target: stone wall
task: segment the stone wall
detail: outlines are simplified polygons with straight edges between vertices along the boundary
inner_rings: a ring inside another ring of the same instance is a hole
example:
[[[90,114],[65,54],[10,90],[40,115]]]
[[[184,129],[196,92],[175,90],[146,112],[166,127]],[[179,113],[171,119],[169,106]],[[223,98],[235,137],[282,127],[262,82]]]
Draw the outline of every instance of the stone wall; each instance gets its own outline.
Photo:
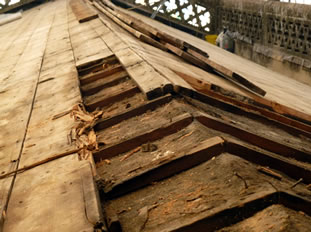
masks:
[[[311,5],[284,3],[273,1],[259,1],[245,0],[241,1],[227,0],[222,0],[219,6],[220,10],[219,15],[218,32],[224,26],[237,33],[236,53],[283,74],[289,76],[305,83],[311,84]]]
[[[206,34],[218,34],[222,29],[225,26],[235,33],[236,37],[236,54],[240,55],[271,69],[298,80],[311,85],[311,5],[285,3],[273,0],[191,0],[183,1],[175,0],[176,8],[170,9],[165,5],[158,14],[156,19],[164,23],[199,37],[203,39]],[[137,0],[111,0],[115,3],[128,8],[132,8],[140,13],[150,16],[162,1],[148,0],[144,0],[146,5],[137,8]],[[207,12],[210,17],[210,21],[204,26],[200,20],[202,16],[206,16]],[[186,17],[185,10],[189,12],[189,8],[191,12],[190,17]]]

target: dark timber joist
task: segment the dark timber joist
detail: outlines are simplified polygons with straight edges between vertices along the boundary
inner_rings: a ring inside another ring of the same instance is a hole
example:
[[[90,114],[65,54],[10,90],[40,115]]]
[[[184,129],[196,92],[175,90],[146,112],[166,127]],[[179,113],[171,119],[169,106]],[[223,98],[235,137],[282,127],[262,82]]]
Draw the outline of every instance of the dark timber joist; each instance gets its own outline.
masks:
[[[120,90],[113,93],[110,93],[109,96],[106,96],[102,98],[98,97],[91,101],[85,101],[86,108],[91,111],[92,111],[99,107],[103,107],[111,104],[114,102],[120,101],[126,98],[128,98],[140,92],[139,88],[136,86],[132,86],[124,90]]]
[[[161,162],[153,165],[147,170],[132,178],[121,180],[109,188],[105,190],[105,197],[111,198],[119,196],[140,188],[153,182],[158,181],[167,177],[171,176],[195,166],[208,160],[224,151],[223,145],[224,141],[221,137],[214,137],[203,142],[197,147],[184,156],[164,162]]]
[[[288,160],[283,160],[272,154],[262,151],[258,151],[244,143],[228,138],[213,137],[204,141],[198,146],[186,154],[180,157],[174,157],[164,161],[150,162],[148,169],[134,176],[126,179],[120,179],[111,186],[105,188],[102,193],[104,198],[114,198],[143,187],[144,186],[179,173],[181,171],[187,170],[195,166],[211,159],[225,152],[238,156],[253,163],[269,167],[284,173],[292,178],[297,179],[303,178],[304,183],[311,183],[311,171]]]
[[[140,135],[135,136],[135,137],[125,141],[121,141],[120,143],[106,147],[101,148],[98,152],[94,153],[94,158],[95,162],[99,162],[101,160],[108,159],[122,153],[132,150],[145,143],[154,141],[174,133],[190,124],[193,120],[192,114],[186,113],[172,119],[172,121],[163,122],[163,126],[159,128],[156,128]]]
[[[311,170],[288,159],[282,159],[282,157],[279,157],[272,153],[263,150],[259,150],[255,147],[237,140],[229,138],[225,138],[225,150],[230,153],[240,157],[253,163],[263,166],[265,166],[286,174],[288,176],[294,179],[298,179],[303,178],[305,184],[311,183]]]
[[[196,79],[179,71],[173,70],[198,91],[189,91],[189,89],[185,89],[180,87],[178,91],[181,94],[206,103],[209,104],[214,104],[218,101],[217,105],[221,102],[227,104],[227,106],[233,105],[243,111],[247,114],[257,113],[257,112],[263,116],[273,120],[277,123],[281,123],[288,126],[292,128],[296,128],[300,131],[299,133],[303,134],[308,137],[311,137],[311,127],[310,125],[282,114],[275,112],[271,109],[267,109],[266,107],[262,107],[255,103],[254,101],[245,99],[244,101],[238,100],[240,97],[233,93],[232,92],[224,91],[218,86],[205,82]],[[227,95],[224,93],[227,92]]]
[[[80,79],[80,83],[83,85],[88,84],[104,77],[109,76],[116,73],[123,72],[125,71],[121,65],[114,65],[116,66],[109,67],[100,71],[83,76]]]
[[[70,1],[70,5],[72,9],[72,10],[76,17],[80,24],[81,23],[86,22],[96,18],[98,17],[98,14],[94,12],[84,3],[80,0],[72,0]]]
[[[240,94],[186,75],[172,66],[163,68],[149,60],[134,46],[127,44],[115,52],[115,58],[109,65],[105,60],[86,67],[80,73],[81,87],[86,108],[90,111],[100,107],[103,113],[94,126],[99,149],[92,151],[97,171],[97,182],[107,223],[109,230],[170,231],[214,231],[241,221],[275,204],[283,204],[283,206],[310,214],[310,197],[307,189],[311,181],[311,149],[304,147],[310,144],[311,126],[276,110],[274,105],[266,99],[258,101],[259,97],[252,91],[264,96],[265,92],[231,70],[209,60],[208,56],[192,45],[151,27],[147,28],[145,23],[131,17],[109,3],[98,8],[108,17],[100,14],[112,41],[115,36],[134,34],[133,40],[138,39],[165,51],[164,46],[184,60],[211,72],[230,79],[248,89],[239,88]],[[181,78],[187,85],[178,84]]]
[[[218,93],[212,93],[208,95],[199,93],[180,87],[178,91],[182,96],[184,96],[189,103],[197,106],[199,101],[203,104],[208,104],[223,110],[224,109],[229,112],[236,114],[245,116],[256,120],[268,122],[268,123],[277,125],[285,131],[295,136],[300,135],[307,136],[305,137],[311,138],[311,133],[299,128],[310,129],[308,125],[299,122],[294,120],[272,112],[269,112],[269,117],[259,111],[253,109],[247,108],[230,103],[230,101],[222,100],[222,97],[218,97]]]
[[[285,144],[281,144],[280,142],[276,142],[272,140],[255,134],[237,127],[231,125],[218,119],[205,114],[200,113],[200,114],[194,117],[204,125],[210,128],[229,134],[235,137],[264,149],[281,155],[285,157],[288,157],[305,162],[311,163],[311,154]]]
[[[146,113],[147,111],[151,111],[170,102],[172,100],[172,96],[171,95],[167,95],[151,101],[145,103],[132,109],[130,109],[117,115],[115,115],[109,118],[104,119],[100,119],[95,126],[95,129],[98,131],[102,130],[117,124],[124,120]]]
[[[117,84],[122,81],[125,80],[128,75],[126,71],[121,71],[107,76],[103,75],[102,78],[101,78],[90,83],[85,85],[81,86],[81,90],[84,96],[85,95],[90,95],[94,94],[104,88],[110,87]]]
[[[218,230],[222,228],[239,222],[247,218],[252,216],[256,213],[274,204],[282,204],[286,207],[304,212],[310,214],[310,210],[311,202],[307,200],[300,197],[295,196],[286,192],[276,192],[256,199],[244,202],[243,205],[239,206],[228,207],[222,211],[217,212],[213,215],[206,217],[194,217],[193,222],[185,225],[178,225],[176,222],[176,225],[169,228],[169,231],[182,232],[190,232],[194,231],[199,232],[212,232]],[[292,203],[294,200],[295,204]]]
[[[310,214],[310,200],[301,196],[295,195],[289,190],[279,190],[273,186],[278,186],[277,181],[273,181],[269,182],[265,176],[259,173],[252,177],[250,176],[255,169],[252,164],[252,170],[243,172],[249,163],[239,158],[231,158],[229,154],[225,154],[181,173],[159,181],[138,191],[125,194],[116,198],[110,199],[104,196],[102,197],[110,203],[106,205],[107,212],[112,208],[118,207],[119,220],[124,227],[132,226],[139,229],[142,223],[149,221],[145,228],[149,231],[157,231],[165,229],[168,231],[214,231],[241,221],[270,206],[276,204],[282,204],[286,207],[309,214]],[[234,193],[222,193],[227,190],[220,188],[232,185],[238,185],[241,187]],[[146,221],[141,221],[141,213],[145,206],[149,213]],[[228,167],[224,174],[220,175],[221,171],[215,170],[220,164],[220,168]],[[221,187],[217,187],[217,183],[222,182]],[[202,204],[207,204],[207,211]],[[168,216],[162,218],[162,213]],[[232,198],[226,198],[229,194]],[[121,210],[130,208],[132,210]],[[232,163],[233,159],[236,163]],[[234,167],[230,167],[231,163]]]

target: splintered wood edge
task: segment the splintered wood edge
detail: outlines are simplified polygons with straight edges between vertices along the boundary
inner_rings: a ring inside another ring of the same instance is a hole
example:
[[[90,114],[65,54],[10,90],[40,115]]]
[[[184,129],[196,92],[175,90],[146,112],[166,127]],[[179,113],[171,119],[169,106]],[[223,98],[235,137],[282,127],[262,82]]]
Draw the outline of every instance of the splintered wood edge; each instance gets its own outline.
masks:
[[[95,126],[94,126],[96,130],[102,130],[121,122],[121,121],[129,119],[143,114],[149,110],[153,110],[165,104],[169,103],[173,99],[171,95],[168,95],[161,97],[138,106],[132,109],[126,110],[126,111],[113,116],[109,118],[101,119],[97,122]]]
[[[82,165],[79,171],[81,173],[81,177],[85,207],[86,214],[88,221],[95,225],[102,220],[102,213],[100,203],[100,201],[97,189],[95,182],[93,178],[91,164],[87,161],[85,161],[86,163]]]
[[[136,176],[125,179],[105,190],[105,194],[109,197],[116,197],[135,190],[147,185],[155,181],[158,181],[176,174],[182,171],[184,171],[209,160],[213,157],[217,156],[225,151],[223,145],[225,141],[221,137],[217,136],[205,140],[201,142],[198,146],[190,151],[186,154],[180,157],[174,159],[174,158],[166,162],[162,163],[155,164],[155,166],[148,169],[141,173]]]
[[[230,92],[230,95],[228,96],[221,91],[221,87],[206,81],[203,81],[189,75],[183,73],[176,70],[171,70],[180,76],[196,90],[196,91],[185,90],[184,88],[180,88],[178,91],[192,98],[196,99],[195,95],[200,95],[215,98],[219,101],[223,101],[227,104],[232,104],[237,107],[246,111],[253,111],[258,112],[264,117],[272,119],[296,128],[302,130],[302,133],[306,132],[306,136],[310,137],[311,129],[311,125],[304,122],[307,121],[311,116],[285,106],[278,104],[273,108],[273,102],[259,97],[255,99],[253,99],[243,96],[241,96],[235,92],[224,89],[225,92]],[[248,100],[246,101],[248,102],[237,99],[243,97]],[[200,100],[201,96],[196,100]],[[235,98],[231,96],[237,96]],[[278,109],[283,109],[282,111]]]
[[[293,158],[299,161],[311,163],[311,154],[295,147],[279,142],[275,141],[253,133],[232,125],[219,119],[206,114],[198,111],[194,117],[202,124],[209,128],[217,130],[235,137],[243,141],[245,141],[258,147],[275,153],[287,158]]]
[[[94,158],[95,162],[99,162],[102,160],[114,157],[120,154],[128,151],[135,148],[141,144],[148,142],[157,140],[174,133],[183,128],[184,128],[193,122],[193,116],[189,113],[184,113],[184,114],[174,117],[171,122],[169,122],[165,125],[155,128],[141,134],[135,136],[135,137],[113,144],[108,147],[104,147],[95,153],[94,154]]]

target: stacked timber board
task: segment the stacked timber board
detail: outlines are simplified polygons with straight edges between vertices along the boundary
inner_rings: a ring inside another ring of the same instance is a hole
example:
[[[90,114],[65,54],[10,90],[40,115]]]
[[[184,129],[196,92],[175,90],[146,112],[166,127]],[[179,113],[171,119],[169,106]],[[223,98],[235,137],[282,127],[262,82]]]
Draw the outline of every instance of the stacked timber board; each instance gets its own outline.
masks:
[[[93,128],[96,134],[98,149],[92,152],[96,168],[96,181],[100,194],[106,231],[234,231],[238,228],[252,226],[252,222],[259,217],[265,218],[256,225],[258,230],[269,228],[279,232],[286,228],[292,228],[301,231],[310,229],[310,200],[311,194],[309,189],[311,169],[310,126],[275,112],[241,101],[236,101],[223,94],[223,90],[185,74],[183,68],[169,72],[166,65],[161,66],[152,59],[150,53],[157,52],[159,57],[164,53],[157,46],[143,45],[117,26],[105,16],[100,16],[100,20],[104,23],[104,27],[100,26],[99,21],[93,21],[93,26],[115,55],[102,60],[97,64],[80,70],[79,77],[84,104],[88,111],[104,112]],[[172,83],[166,92],[162,86],[150,96],[144,78],[149,77],[149,86],[157,86],[157,81],[147,74],[149,69]],[[181,59],[170,58],[177,64]],[[139,72],[141,64],[148,65]],[[112,41],[111,33],[118,36]],[[271,214],[278,223],[270,220]],[[176,80],[180,80],[180,85],[176,84]],[[298,218],[304,223],[297,223]],[[138,70],[131,74],[133,69]]]
[[[187,43],[207,53],[208,53],[210,60],[225,67],[233,72],[243,76],[249,81],[265,90],[267,95],[263,98],[253,95],[248,92],[243,92],[243,96],[251,99],[261,106],[266,106],[281,114],[293,115],[294,117],[303,118],[307,121],[310,121],[310,117],[311,111],[309,105],[311,100],[310,95],[305,93],[309,91],[309,86],[277,73],[241,57],[235,55],[217,47],[205,42],[198,38],[170,27],[159,22],[139,14],[119,8],[117,10],[136,18],[136,20],[142,21],[146,24],[166,33],[170,36],[181,38]],[[213,79],[208,75],[203,75],[196,78],[202,81],[210,82],[213,84],[217,84],[219,80]],[[225,87],[223,83],[219,86]]]
[[[88,161],[80,160],[75,145],[68,142],[68,134],[75,123],[70,114],[71,108],[81,101],[74,56],[69,35],[68,24],[77,20],[74,16],[67,13],[67,1],[53,1],[24,12],[21,20],[0,27],[0,39],[1,43],[0,54],[0,100],[1,104],[0,115],[0,212],[0,231],[93,231],[96,224],[100,219],[96,197],[91,167]]]
[[[79,23],[81,23],[89,21],[98,17],[98,15],[90,9],[87,5],[83,4],[82,0],[71,0],[70,3],[70,7],[71,5],[72,10],[76,17]]]
[[[99,149],[92,152],[96,168],[96,182],[101,196],[105,225],[104,230],[113,231],[214,231],[218,230],[233,231],[241,226],[251,226],[257,215],[263,215],[264,219],[256,224],[258,228],[274,228],[277,232],[289,226],[300,231],[311,229],[310,207],[311,193],[307,186],[311,181],[311,134],[307,132],[266,118],[204,95],[197,95],[197,100],[178,94],[168,94],[148,101],[144,92],[140,91],[126,69],[120,68],[118,59],[109,57],[100,64],[82,72],[79,76],[85,107],[89,110],[103,111],[102,117],[93,125]],[[274,220],[281,220],[276,226],[268,217],[269,213],[274,215]],[[297,218],[301,218],[303,224],[297,222]],[[292,215],[284,220],[284,215]],[[136,91],[128,93],[130,88]]]
[[[4,210],[4,231],[204,231],[239,231],[243,228],[253,227],[255,221],[254,231],[310,230],[311,129],[308,110],[300,112],[300,108],[278,104],[271,99],[261,97],[266,90],[265,86],[248,78],[248,73],[243,74],[209,58],[210,54],[197,44],[177,38],[164,27],[147,27],[135,18],[128,16],[107,1],[76,1],[77,6],[73,6],[71,1],[61,0],[44,5],[39,18],[50,12],[50,17],[41,23],[20,62],[29,61],[29,72],[16,74],[17,79],[11,79],[16,71],[1,73],[6,88],[30,76],[35,78],[29,88],[33,94],[25,103],[31,112],[24,129],[16,135],[25,137],[16,148],[21,150],[18,166],[1,174],[4,190],[11,188],[12,192]],[[26,21],[14,23],[16,32],[10,31],[3,41],[22,32],[19,26],[25,23],[34,31],[38,26],[26,14]],[[80,9],[88,9],[93,6],[98,17],[79,22]],[[1,56],[9,53],[16,43],[7,42],[0,52]],[[16,60],[13,55],[5,65],[3,70],[12,65],[17,71]],[[7,88],[4,93],[7,100],[14,95]],[[38,70],[36,75],[30,75],[35,66]],[[11,157],[6,157],[7,164],[12,165]],[[5,146],[5,152],[13,152],[9,146]],[[96,195],[97,189],[100,194],[100,203]],[[39,48],[35,49],[37,41],[41,41]],[[18,120],[5,118],[12,123]],[[10,142],[15,143],[14,139],[8,137]]]

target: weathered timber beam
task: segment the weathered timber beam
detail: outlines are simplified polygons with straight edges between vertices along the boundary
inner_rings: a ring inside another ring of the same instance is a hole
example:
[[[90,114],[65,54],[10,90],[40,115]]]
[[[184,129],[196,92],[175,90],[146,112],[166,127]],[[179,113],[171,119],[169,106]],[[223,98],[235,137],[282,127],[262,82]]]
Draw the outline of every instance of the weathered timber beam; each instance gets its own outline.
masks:
[[[290,127],[299,129],[299,133],[309,137],[311,136],[311,126],[300,121],[291,118],[273,111],[273,109],[267,109],[253,103],[251,99],[249,99],[248,103],[245,101],[237,100],[233,98],[234,94],[232,91],[229,96],[224,95],[224,93],[218,91],[219,87],[205,81],[199,80],[198,79],[178,71],[174,70],[174,72],[180,76],[192,86],[192,87],[198,91],[189,91],[189,89],[185,89],[181,88],[177,91],[182,94],[198,100],[204,102],[208,103],[211,101],[215,104],[215,101],[220,102],[226,102],[226,104],[234,105],[247,113],[258,112],[263,116],[272,119]]]
[[[280,192],[276,191],[276,192],[266,194],[258,198],[249,200],[244,200],[243,205],[239,205],[227,206],[227,207],[218,209],[213,215],[208,215],[208,210],[204,216],[204,213],[193,217],[193,219],[187,224],[182,224],[178,221],[165,229],[168,231],[181,232],[211,232],[219,230],[222,228],[235,224],[248,218],[268,207],[275,204],[281,204],[288,208],[306,213],[306,214],[310,215],[311,211],[311,202],[308,200],[302,197],[294,195],[288,192]]]
[[[174,54],[180,57],[186,61],[203,69],[210,72],[214,70],[208,66],[205,62],[200,59],[197,58],[190,54],[175,46],[170,44],[171,43],[166,43],[165,45],[169,51],[170,51]]]
[[[289,158],[293,158],[300,161],[311,163],[311,154],[303,151],[297,148],[268,139],[250,132],[231,125],[211,116],[201,113],[194,117],[201,123],[209,128],[217,130],[231,135],[237,138],[264,149]]]
[[[117,24],[124,29],[143,42],[147,43],[158,48],[163,50],[166,51],[166,50],[165,46],[160,43],[147,35],[144,34],[140,32],[129,26],[118,18],[113,10],[110,9],[101,4],[101,6],[99,3],[95,2],[94,5],[95,7],[107,16]]]
[[[271,168],[279,171],[294,179],[298,179],[303,178],[305,184],[311,183],[311,170],[304,167],[296,163],[297,162],[286,159],[279,158],[275,154],[264,151],[259,151],[255,147],[234,139],[228,138],[225,137],[225,150],[229,153],[240,157],[253,163],[263,166],[267,166]]]
[[[120,82],[124,80],[128,77],[128,75],[126,71],[122,71],[108,76],[102,76],[102,78],[88,84],[81,86],[81,90],[84,96],[86,95],[86,96],[94,94],[102,89],[116,85]]]
[[[135,190],[152,183],[176,174],[182,171],[187,170],[208,160],[217,155],[222,153],[224,149],[223,145],[224,141],[221,137],[214,137],[201,142],[197,147],[193,149],[188,153],[179,158],[171,159],[165,162],[159,162],[154,164],[154,166],[135,176],[124,180],[120,180],[116,183],[110,187],[104,190],[105,198],[114,198]],[[152,162],[148,165],[152,166]]]
[[[207,72],[211,69],[215,72],[226,78],[226,79],[247,89],[253,92],[262,96],[266,96],[266,91],[265,91],[248,80],[240,75],[217,63],[213,61],[193,50],[189,49],[188,48],[188,53],[199,60],[200,60],[205,63],[208,67]]]
[[[110,146],[101,148],[99,151],[94,153],[94,159],[96,163],[102,160],[111,158],[115,156],[133,149],[145,143],[154,141],[162,138],[168,135],[175,133],[189,125],[193,120],[193,116],[188,113],[183,114],[172,119],[172,122],[166,122],[162,127],[156,128],[140,135],[138,135],[132,138]]]
[[[132,87],[124,91],[118,92],[120,93],[115,93],[115,94],[108,97],[103,98],[99,98],[94,100],[90,102],[85,102],[86,108],[90,111],[92,111],[99,107],[103,107],[124,99],[133,96],[141,91],[139,89],[136,85],[136,87]]]
[[[69,4],[71,7],[74,14],[79,22],[80,23],[86,22],[96,18],[98,17],[98,14],[97,14],[90,9],[87,5],[80,0],[71,0],[69,3]]]
[[[130,77],[134,80],[141,90],[144,93],[148,100],[151,100],[164,95],[165,94],[173,92],[173,84],[169,81],[163,76],[159,73],[150,65],[145,61],[134,65],[127,68],[127,71]]]
[[[192,91],[192,92],[187,89],[179,88],[178,93],[185,97],[187,102],[196,106],[198,101],[218,108],[225,111],[244,116],[257,121],[262,121],[267,122],[272,125],[276,126],[294,136],[302,135],[311,138],[311,133],[299,128],[305,128],[300,126],[301,123],[285,117],[272,112],[267,116],[259,111],[233,104],[229,102],[222,100],[222,98],[218,98],[216,94],[207,95]],[[302,125],[305,126],[311,131],[311,128],[304,124]]]
[[[151,101],[132,109],[130,109],[124,112],[117,115],[110,117],[112,118],[101,119],[98,121],[94,128],[97,131],[102,130],[119,123],[130,118],[138,116],[143,114],[150,110],[154,110],[159,107],[170,102],[172,100],[172,96],[171,95],[167,95],[156,99]]]
[[[79,79],[81,84],[81,85],[85,85],[95,81],[102,78],[109,76],[118,72],[120,72],[124,71],[123,67],[120,65],[116,65],[118,66],[112,66],[114,67],[104,69],[104,70],[93,73],[91,73],[87,75],[83,76]]]

